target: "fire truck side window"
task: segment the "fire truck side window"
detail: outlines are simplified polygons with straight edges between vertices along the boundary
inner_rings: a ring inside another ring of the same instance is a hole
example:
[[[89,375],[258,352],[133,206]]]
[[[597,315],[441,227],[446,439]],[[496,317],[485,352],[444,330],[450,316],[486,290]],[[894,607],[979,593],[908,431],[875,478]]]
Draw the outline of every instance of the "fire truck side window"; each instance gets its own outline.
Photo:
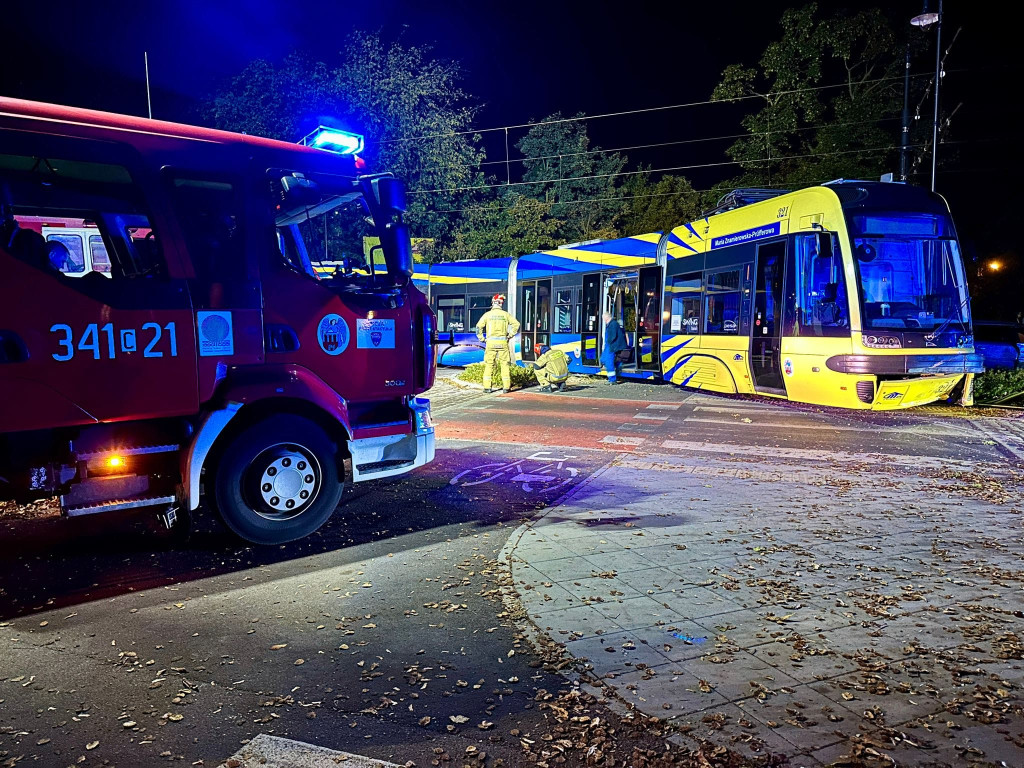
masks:
[[[162,264],[160,252],[148,218],[142,211],[142,196],[125,167],[113,164],[24,155],[0,154],[0,246],[13,256],[62,278],[83,280],[79,285],[87,286],[96,281],[158,275]]]
[[[196,275],[205,282],[228,282],[246,278],[245,253],[241,209],[234,185],[223,181],[180,177],[174,177],[171,181],[174,202],[178,220],[183,231]]]

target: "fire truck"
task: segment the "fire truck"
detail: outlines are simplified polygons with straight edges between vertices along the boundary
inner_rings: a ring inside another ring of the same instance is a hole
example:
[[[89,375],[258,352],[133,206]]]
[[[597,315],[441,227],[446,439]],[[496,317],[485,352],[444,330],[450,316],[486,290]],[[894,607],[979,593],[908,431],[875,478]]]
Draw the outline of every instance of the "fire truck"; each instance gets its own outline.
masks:
[[[345,484],[403,474],[432,460],[435,441],[428,400],[419,397],[434,380],[435,317],[412,280],[412,256],[403,185],[388,174],[362,174],[361,136],[324,127],[300,144],[115,114],[0,98],[0,497],[22,501],[56,495],[66,516],[139,509],[158,513],[167,524],[206,501],[235,533],[255,544],[279,544],[316,531],[338,507]],[[324,274],[313,267],[349,239],[354,253],[364,237],[378,237],[385,267],[374,258]]]

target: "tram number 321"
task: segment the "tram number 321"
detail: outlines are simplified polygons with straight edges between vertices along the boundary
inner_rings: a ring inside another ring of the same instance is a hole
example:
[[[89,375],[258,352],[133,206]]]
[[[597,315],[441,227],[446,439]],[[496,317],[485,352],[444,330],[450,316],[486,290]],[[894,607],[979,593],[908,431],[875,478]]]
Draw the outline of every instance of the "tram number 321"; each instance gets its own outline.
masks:
[[[175,323],[171,322],[162,326],[154,322],[144,323],[139,331],[133,328],[116,330],[112,322],[100,326],[96,323],[88,323],[75,345],[75,332],[68,324],[55,324],[48,329],[56,336],[58,351],[51,354],[54,360],[64,362],[74,359],[76,353],[91,353],[92,360],[115,359],[118,353],[127,355],[137,353],[141,344],[143,358],[176,357],[178,353]]]

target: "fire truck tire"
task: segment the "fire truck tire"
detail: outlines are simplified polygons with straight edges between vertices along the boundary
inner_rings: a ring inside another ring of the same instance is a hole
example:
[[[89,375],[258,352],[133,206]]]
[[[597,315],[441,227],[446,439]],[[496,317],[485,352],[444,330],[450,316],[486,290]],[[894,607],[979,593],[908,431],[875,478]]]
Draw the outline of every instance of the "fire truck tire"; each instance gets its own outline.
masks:
[[[224,451],[215,470],[213,496],[217,510],[228,527],[239,536],[254,543],[268,545],[280,544],[304,537],[319,529],[330,517],[340,502],[344,483],[339,471],[336,446],[324,431],[312,421],[299,416],[283,414],[272,416],[239,432]]]

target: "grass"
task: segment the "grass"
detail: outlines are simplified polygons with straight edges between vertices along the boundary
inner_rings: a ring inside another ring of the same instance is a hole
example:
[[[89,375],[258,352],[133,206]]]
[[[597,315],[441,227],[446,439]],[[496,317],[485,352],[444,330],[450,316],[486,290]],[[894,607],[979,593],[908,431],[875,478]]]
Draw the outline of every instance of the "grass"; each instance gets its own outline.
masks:
[[[538,383],[533,369],[513,364],[510,367],[512,387],[517,388],[531,386]],[[456,378],[461,381],[470,383],[483,384],[484,363],[473,363],[466,367]],[[492,376],[492,386],[501,386],[500,368],[496,364]]]
[[[1024,397],[1024,369],[1013,369],[1011,370],[990,370],[978,375],[974,382],[974,398],[976,403],[994,403],[1011,398],[1015,395]]]

